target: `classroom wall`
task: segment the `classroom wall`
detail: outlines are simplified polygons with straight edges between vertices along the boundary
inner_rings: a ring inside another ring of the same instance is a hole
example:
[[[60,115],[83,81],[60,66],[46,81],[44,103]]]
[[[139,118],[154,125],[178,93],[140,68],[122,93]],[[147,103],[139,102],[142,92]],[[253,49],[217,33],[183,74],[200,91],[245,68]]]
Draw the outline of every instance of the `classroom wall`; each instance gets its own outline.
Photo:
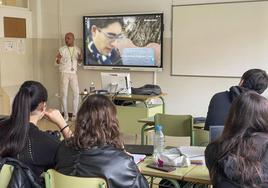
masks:
[[[10,111],[10,107],[14,97],[18,89],[22,82],[26,80],[30,80],[34,79],[34,69],[33,50],[34,46],[32,36],[32,12],[25,8],[12,7],[6,6],[0,6],[0,114],[8,114]],[[17,38],[5,38],[4,35],[3,17],[11,17],[26,18],[26,29],[27,35],[25,39]]]
[[[171,8],[172,4],[185,3],[197,3],[197,1],[187,1],[183,0],[179,1],[164,0],[147,0],[140,2],[129,0],[118,0],[114,1],[106,0],[90,0],[92,1],[80,0],[73,1],[71,0],[47,0],[41,2],[41,16],[42,20],[34,26],[42,30],[41,36],[42,44],[41,54],[39,59],[41,68],[41,74],[42,80],[50,92],[49,93],[50,105],[59,106],[59,98],[55,96],[59,91],[58,86],[59,78],[57,69],[54,65],[55,55],[58,48],[65,43],[61,40],[65,33],[71,31],[75,33],[77,45],[82,47],[82,16],[94,14],[125,13],[160,12],[164,12],[165,19],[164,46],[163,60],[164,68],[163,72],[157,72],[156,79],[156,84],[160,85],[163,91],[169,94],[165,97],[166,103],[166,112],[173,114],[191,114],[195,116],[205,116],[207,111],[207,107],[210,99],[215,92],[226,90],[231,86],[235,85],[239,82],[239,78],[194,77],[171,76],[171,13]],[[88,88],[91,81],[95,82],[97,89],[101,87],[100,71],[86,70],[79,68],[78,73],[80,89]],[[147,83],[153,83],[154,79],[153,73],[149,72],[131,72],[131,78],[134,87],[139,87]],[[198,1],[201,2],[210,2],[208,1]]]

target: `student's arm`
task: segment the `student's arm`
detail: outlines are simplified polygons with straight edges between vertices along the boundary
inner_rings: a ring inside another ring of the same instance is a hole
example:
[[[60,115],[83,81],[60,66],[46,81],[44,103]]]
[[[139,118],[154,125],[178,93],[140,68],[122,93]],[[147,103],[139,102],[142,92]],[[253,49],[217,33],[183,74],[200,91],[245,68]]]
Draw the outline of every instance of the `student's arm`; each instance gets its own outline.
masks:
[[[72,136],[72,132],[67,124],[59,111],[59,110],[54,109],[50,109],[45,112],[45,116],[52,122],[56,124],[61,131],[61,132],[66,140],[67,137],[68,138],[70,138]]]

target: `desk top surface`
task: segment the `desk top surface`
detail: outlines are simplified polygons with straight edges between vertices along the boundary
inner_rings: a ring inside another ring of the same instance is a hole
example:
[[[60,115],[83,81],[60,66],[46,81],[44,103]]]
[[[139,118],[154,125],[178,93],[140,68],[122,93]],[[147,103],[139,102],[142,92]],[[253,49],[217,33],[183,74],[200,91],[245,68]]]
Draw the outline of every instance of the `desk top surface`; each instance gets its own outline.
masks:
[[[154,116],[149,116],[151,117],[143,118],[138,120],[139,123],[145,123],[149,125],[154,125],[155,121],[154,123]],[[199,123],[197,124],[193,124],[193,128],[199,129],[203,129],[204,127],[204,123]]]
[[[165,172],[147,167],[145,166],[152,162],[152,157],[148,157],[150,158],[147,158],[142,162],[138,164],[140,170],[143,175],[145,175],[162,178],[168,178],[172,179],[181,180],[198,183],[210,184],[211,183],[210,180],[209,172],[206,166],[202,165],[203,166],[197,165],[191,165],[188,167],[179,167],[175,169],[177,170],[170,172]]]
[[[202,165],[203,166],[196,166],[184,176],[183,180],[193,182],[207,184],[211,184],[209,173],[209,172],[206,166]]]
[[[171,172],[166,172],[150,168],[146,167],[146,165],[147,165],[153,161],[152,158],[152,157],[148,158],[147,158],[142,162],[138,164],[140,170],[143,175],[153,176],[154,177],[167,178],[179,180],[182,180],[185,175],[188,172],[193,168],[196,166],[194,165],[190,165],[192,166],[186,167],[176,168],[176,170]]]
[[[146,101],[152,99],[159,98],[168,94],[164,93],[161,93],[160,95],[136,95],[132,94],[128,95],[126,94],[120,94],[116,95],[112,94],[106,94],[106,96],[111,97],[118,100],[127,100],[142,101]],[[80,96],[87,96],[91,94],[88,93],[84,94],[86,93],[81,92],[80,94],[79,92]]]
[[[120,100],[127,100],[142,101],[146,101],[152,99],[158,98],[166,95],[167,94],[163,93],[159,95],[138,95],[130,94],[132,95],[121,94],[114,96],[114,98]],[[113,95],[108,95],[112,97],[113,97]]]
[[[150,116],[150,117],[139,119],[138,122],[143,123],[151,124],[154,125],[155,124],[154,120],[154,116]]]

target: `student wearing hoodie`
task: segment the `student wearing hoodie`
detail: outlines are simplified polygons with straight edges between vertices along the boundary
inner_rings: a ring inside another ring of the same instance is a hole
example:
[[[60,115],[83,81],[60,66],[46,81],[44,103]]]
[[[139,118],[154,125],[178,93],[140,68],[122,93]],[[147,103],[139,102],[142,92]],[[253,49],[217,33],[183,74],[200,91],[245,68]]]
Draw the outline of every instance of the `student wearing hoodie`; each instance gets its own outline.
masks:
[[[255,91],[260,94],[264,92],[268,85],[268,78],[267,74],[264,70],[258,69],[251,69],[247,71],[242,75],[242,76],[238,86],[233,86],[227,91],[216,93],[212,98],[209,105],[205,124],[205,130],[209,130],[210,125],[211,126],[224,125],[232,102],[236,97],[245,92],[251,90]]]

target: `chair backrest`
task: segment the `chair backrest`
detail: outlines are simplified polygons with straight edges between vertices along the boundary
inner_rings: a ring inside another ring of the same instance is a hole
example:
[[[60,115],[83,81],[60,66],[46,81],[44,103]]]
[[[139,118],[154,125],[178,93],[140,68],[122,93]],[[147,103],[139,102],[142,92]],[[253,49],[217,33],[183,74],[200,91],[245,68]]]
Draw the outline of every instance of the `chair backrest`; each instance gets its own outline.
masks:
[[[0,174],[0,188],[7,188],[11,178],[13,171],[14,167],[12,165],[4,164],[1,169]]]
[[[51,169],[50,169],[46,172],[45,173],[45,180],[46,188],[71,188],[108,188],[107,184],[105,179],[98,177],[79,177],[64,175],[60,173],[55,170]]]
[[[220,137],[223,131],[224,127],[224,125],[220,125],[216,126],[210,126],[209,129],[209,142],[215,141],[218,137]]]
[[[161,114],[157,114],[153,117],[155,118],[155,122],[156,126],[158,124],[163,126],[162,132],[163,130],[164,135],[169,136],[174,136],[183,137],[187,136],[191,138],[191,145],[192,143],[192,133],[193,117],[190,115],[177,115]]]

